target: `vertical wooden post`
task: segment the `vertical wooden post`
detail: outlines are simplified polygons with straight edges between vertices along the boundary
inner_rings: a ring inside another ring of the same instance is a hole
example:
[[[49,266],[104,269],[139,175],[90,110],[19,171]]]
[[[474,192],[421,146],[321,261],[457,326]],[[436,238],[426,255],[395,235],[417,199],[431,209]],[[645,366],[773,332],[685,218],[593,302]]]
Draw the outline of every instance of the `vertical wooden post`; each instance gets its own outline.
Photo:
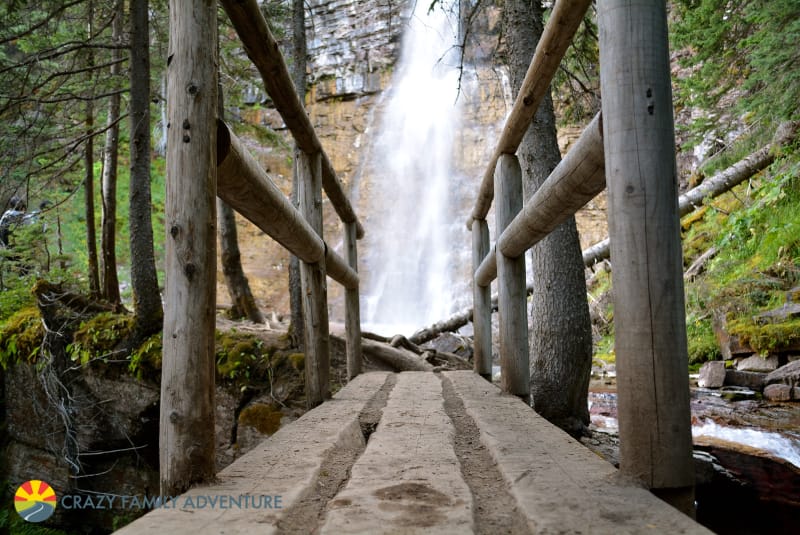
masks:
[[[692,513],[694,476],[690,419],[688,369],[674,134],[666,10],[664,1],[599,0],[598,5],[600,36],[602,107],[613,277],[621,460],[620,471],[635,478],[681,510]]]
[[[301,286],[304,323],[305,357],[304,365],[307,406],[312,408],[320,404],[330,396],[330,372],[329,333],[325,261],[323,257],[317,264],[301,263]],[[309,155],[298,149],[295,153],[295,161],[297,166],[298,192],[301,213],[318,235],[322,236],[322,191],[321,182],[322,172],[320,151]]]
[[[174,495],[199,482],[213,478],[215,474],[215,350],[216,241],[215,236],[217,63],[217,3],[211,0],[171,0],[167,100],[169,125],[167,151],[166,222],[166,276],[160,418],[160,475],[162,495]]]
[[[348,380],[352,379],[361,373],[362,369],[361,329],[360,320],[359,288],[345,288],[345,313],[347,368]],[[354,221],[344,224],[346,250],[349,267],[357,271],[357,227]]]
[[[474,372],[491,381],[492,375],[492,366],[491,313],[492,309],[491,300],[491,285],[483,287],[479,285],[473,276],[473,306]],[[473,220],[472,227],[472,255],[473,275],[478,268],[483,260],[490,253],[490,244],[488,224],[484,218],[480,220]]]
[[[499,337],[502,381],[502,386],[505,391],[523,398],[528,403],[530,399],[530,383],[527,314],[527,302],[524,254],[516,258],[508,258],[498,250],[496,254],[498,289],[498,304],[500,323]],[[496,231],[499,236],[522,208],[523,198],[520,163],[515,155],[502,154],[498,159],[495,171],[495,198]]]

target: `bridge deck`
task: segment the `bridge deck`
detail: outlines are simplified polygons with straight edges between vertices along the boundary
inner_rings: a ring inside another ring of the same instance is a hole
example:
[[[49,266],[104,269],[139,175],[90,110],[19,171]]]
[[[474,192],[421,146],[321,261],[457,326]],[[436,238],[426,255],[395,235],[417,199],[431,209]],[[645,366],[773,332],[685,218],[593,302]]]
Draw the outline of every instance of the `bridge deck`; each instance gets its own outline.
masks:
[[[116,532],[122,534],[159,533],[211,534],[264,533],[612,533],[710,533],[704,528],[643,489],[619,482],[613,467],[537,415],[516,398],[504,394],[472,372],[407,372],[399,374],[371,373],[361,375],[330,400],[279,431],[264,443],[219,473],[215,484],[194,489]]]

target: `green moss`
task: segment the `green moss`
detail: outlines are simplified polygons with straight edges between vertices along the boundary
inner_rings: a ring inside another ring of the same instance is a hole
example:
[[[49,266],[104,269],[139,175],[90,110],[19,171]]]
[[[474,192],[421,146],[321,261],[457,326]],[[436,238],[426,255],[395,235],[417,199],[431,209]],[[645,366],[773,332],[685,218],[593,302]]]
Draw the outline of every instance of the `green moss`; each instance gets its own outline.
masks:
[[[289,355],[288,354],[288,359],[294,369],[300,371],[304,369],[304,361],[305,357],[303,353],[294,353]]]
[[[161,369],[163,348],[162,341],[162,333],[159,332],[146,339],[131,355],[129,366],[129,371],[133,374],[140,380],[147,378],[155,379],[158,373]]]
[[[274,433],[279,429],[282,416],[281,411],[272,406],[258,403],[254,403],[242,410],[239,416],[239,423],[242,425],[248,425],[254,427],[261,433],[270,435]]]
[[[741,342],[749,346],[760,354],[765,355],[800,343],[800,317],[781,323],[770,323],[762,325],[757,324],[751,319],[735,319],[728,322],[728,329],[731,335],[738,336]]]
[[[44,335],[44,331],[38,309],[32,306],[21,309],[9,318],[0,329],[0,365],[4,370],[11,363],[19,361],[34,362],[39,355],[39,351]]]
[[[73,343],[68,346],[68,352],[72,360],[85,363],[93,359],[110,355],[119,345],[123,341],[129,337],[134,326],[134,320],[133,316],[108,312],[99,314],[92,318],[82,323],[73,336]]]
[[[711,320],[707,318],[696,318],[691,313],[687,319],[687,326],[688,349],[689,363],[699,365],[706,361],[717,360],[720,355],[720,349],[714,333]]]

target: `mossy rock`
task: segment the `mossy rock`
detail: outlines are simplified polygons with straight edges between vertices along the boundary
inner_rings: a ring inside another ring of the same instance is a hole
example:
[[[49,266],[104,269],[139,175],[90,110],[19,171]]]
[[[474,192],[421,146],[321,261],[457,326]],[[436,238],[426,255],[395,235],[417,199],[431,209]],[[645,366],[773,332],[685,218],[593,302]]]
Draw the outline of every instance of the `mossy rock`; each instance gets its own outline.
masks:
[[[107,312],[98,314],[92,318],[81,323],[80,327],[73,333],[73,343],[67,348],[72,360],[80,360],[83,364],[90,360],[110,354],[125,340],[129,339],[134,327],[134,317],[130,315]]]
[[[258,403],[254,403],[242,410],[238,420],[240,425],[247,425],[253,427],[263,434],[272,435],[279,429],[281,420],[283,415],[280,410],[270,405]]]
[[[800,318],[795,318],[785,322],[777,323],[757,324],[752,318],[746,319],[736,319],[728,321],[728,330],[730,334],[738,337],[741,343],[750,347],[755,351],[763,355],[800,346]]]
[[[292,366],[295,370],[300,371],[304,370],[304,366],[305,356],[303,353],[295,353],[288,355],[288,359]]]
[[[162,366],[163,340],[162,333],[160,332],[149,336],[131,355],[129,367],[129,371],[135,375],[140,380],[147,379],[157,381]]]
[[[35,362],[39,354],[39,349],[44,337],[44,330],[39,312],[36,307],[27,307],[20,310],[10,317],[0,329],[0,365],[5,369],[9,364],[20,361]]]

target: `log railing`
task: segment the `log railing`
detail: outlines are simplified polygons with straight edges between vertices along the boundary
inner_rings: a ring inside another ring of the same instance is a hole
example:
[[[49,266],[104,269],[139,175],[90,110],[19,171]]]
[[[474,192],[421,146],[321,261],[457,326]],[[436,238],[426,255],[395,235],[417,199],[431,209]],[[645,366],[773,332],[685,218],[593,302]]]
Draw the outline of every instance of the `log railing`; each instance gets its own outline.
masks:
[[[217,119],[216,1],[170,0],[170,48],[168,64],[168,105],[169,127],[166,218],[169,230],[166,248],[165,309],[160,431],[161,495],[173,495],[214,475],[214,354],[215,266],[214,201],[215,194],[300,259],[304,327],[305,383],[308,407],[318,405],[330,396],[330,344],[326,275],[345,286],[347,374],[350,379],[361,372],[361,343],[356,240],[365,233],[295,90],[285,62],[255,0],[225,0],[221,2],[247,52],[261,74],[265,88],[297,144],[295,163],[300,205],[299,210],[284,195],[226,125]],[[344,225],[345,259],[328,247],[322,236],[322,188]]]
[[[249,57],[260,72],[266,90],[297,144],[295,163],[299,185],[300,210],[295,209],[228,129],[220,124],[218,138],[219,196],[301,260],[301,277],[305,341],[306,397],[309,406],[317,405],[329,396],[329,341],[327,303],[326,275],[345,286],[348,369],[350,379],[360,372],[361,356],[356,239],[363,236],[364,230],[319,140],[296,90],[281,52],[255,0],[222,0],[222,4]],[[344,224],[346,259],[335,253],[322,239],[322,188]]]
[[[603,190],[608,185],[611,248],[613,252],[618,396],[622,472],[638,480],[688,512],[693,479],[689,410],[688,371],[669,62],[664,1],[598,0],[602,110],[585,129],[578,142],[523,206],[519,164],[515,154],[590,3],[586,0],[557,0],[553,9],[502,134],[481,182],[475,206],[467,223],[473,234],[473,306],[475,373],[491,375],[491,281],[498,279],[499,347],[503,389],[526,400],[530,395],[527,304],[524,253]],[[491,246],[486,218],[494,197],[496,201],[496,245]]]

